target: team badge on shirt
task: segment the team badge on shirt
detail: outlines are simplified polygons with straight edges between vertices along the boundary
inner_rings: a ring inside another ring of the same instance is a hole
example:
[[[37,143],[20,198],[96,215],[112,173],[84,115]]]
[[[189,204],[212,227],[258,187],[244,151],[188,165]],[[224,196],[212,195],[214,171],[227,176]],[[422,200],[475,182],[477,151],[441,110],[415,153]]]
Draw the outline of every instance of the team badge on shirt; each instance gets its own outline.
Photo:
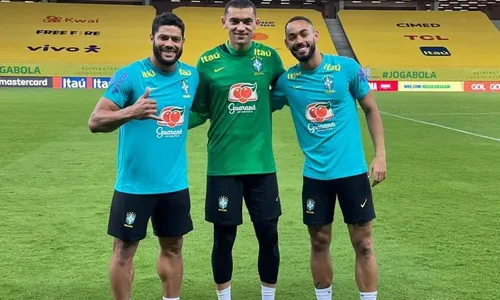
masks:
[[[182,80],[181,83],[181,88],[184,92],[184,93],[183,97],[186,98],[190,98],[191,96],[189,92],[189,85],[187,81],[188,80]]]
[[[330,75],[325,75],[323,78],[323,85],[326,90],[325,93],[331,93],[336,92],[333,89],[334,84],[333,77]]]
[[[259,57],[253,57],[252,60],[252,66],[255,72],[254,73],[255,76],[259,75],[263,75],[265,73],[261,72],[263,71],[263,62],[261,58]]]

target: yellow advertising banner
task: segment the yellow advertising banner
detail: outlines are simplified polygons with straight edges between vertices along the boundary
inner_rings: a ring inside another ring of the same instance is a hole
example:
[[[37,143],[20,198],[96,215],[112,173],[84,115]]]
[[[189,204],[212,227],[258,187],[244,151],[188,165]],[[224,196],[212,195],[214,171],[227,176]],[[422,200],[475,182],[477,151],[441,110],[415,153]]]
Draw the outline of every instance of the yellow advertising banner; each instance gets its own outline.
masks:
[[[0,63],[0,76],[40,76],[44,77],[59,76],[90,77],[111,77],[115,71],[124,66],[121,64],[101,64],[97,65],[83,64],[21,64],[17,63],[4,64]]]
[[[470,69],[448,68],[431,68],[433,69],[425,68],[376,68],[372,69],[368,68],[364,68],[367,75],[371,80],[407,81],[486,81],[500,81],[500,68],[482,69]]]
[[[151,44],[150,37],[152,20],[155,16],[155,9],[150,6],[70,4],[52,3],[37,3],[1,2],[0,7],[2,14],[0,21],[0,64],[17,63],[31,64],[54,65],[74,64],[104,65],[111,64],[125,64],[147,56],[151,53]],[[75,67],[65,67],[71,70]]]
[[[359,62],[364,65],[369,65],[373,68],[447,68],[451,66],[463,69],[477,69],[500,68],[500,35],[498,30],[485,14],[480,11],[431,11],[357,10],[341,10],[338,14],[339,18],[348,40]]]
[[[400,81],[398,84],[398,91],[425,92],[464,92],[464,82],[446,82],[438,81],[434,82],[430,81],[424,82],[414,81],[416,82],[404,81]]]

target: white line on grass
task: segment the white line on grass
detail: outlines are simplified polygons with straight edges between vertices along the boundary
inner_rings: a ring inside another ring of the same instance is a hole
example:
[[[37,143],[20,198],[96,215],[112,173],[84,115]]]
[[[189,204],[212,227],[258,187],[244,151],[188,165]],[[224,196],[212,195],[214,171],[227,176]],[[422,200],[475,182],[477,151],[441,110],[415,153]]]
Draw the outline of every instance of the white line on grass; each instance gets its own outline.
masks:
[[[488,136],[478,134],[458,129],[438,124],[419,120],[395,114],[388,113],[386,112],[380,111],[381,114],[391,116],[397,118],[406,120],[422,124],[441,128],[473,136],[486,139],[491,140],[498,142],[500,142],[500,139]]]
[[[411,114],[413,113],[405,114],[398,114],[401,116],[465,116],[484,115],[500,115],[500,112],[478,112],[476,113],[421,113]]]

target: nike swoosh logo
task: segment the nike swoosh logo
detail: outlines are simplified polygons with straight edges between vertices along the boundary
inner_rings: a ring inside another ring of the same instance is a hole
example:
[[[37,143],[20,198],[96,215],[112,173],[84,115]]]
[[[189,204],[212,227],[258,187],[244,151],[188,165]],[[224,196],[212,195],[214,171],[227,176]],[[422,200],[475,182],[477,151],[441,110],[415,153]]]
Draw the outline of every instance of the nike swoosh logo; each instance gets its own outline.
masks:
[[[158,89],[158,87],[154,87],[149,89],[152,91]]]
[[[225,67],[225,66],[220,68],[214,69],[214,72],[218,72],[224,69]]]
[[[367,200],[366,198],[363,204],[361,204],[361,208],[364,208],[367,202]]]
[[[297,89],[301,88],[301,86],[297,86],[295,85],[294,84],[293,89]]]

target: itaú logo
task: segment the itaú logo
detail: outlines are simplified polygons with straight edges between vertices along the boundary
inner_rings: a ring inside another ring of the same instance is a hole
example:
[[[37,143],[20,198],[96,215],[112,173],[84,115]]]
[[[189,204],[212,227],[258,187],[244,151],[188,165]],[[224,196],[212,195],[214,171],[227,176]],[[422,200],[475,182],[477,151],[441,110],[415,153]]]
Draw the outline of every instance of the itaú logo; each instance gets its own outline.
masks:
[[[474,91],[500,91],[500,83],[493,83],[489,84],[479,83],[475,83],[471,85],[471,89]]]

